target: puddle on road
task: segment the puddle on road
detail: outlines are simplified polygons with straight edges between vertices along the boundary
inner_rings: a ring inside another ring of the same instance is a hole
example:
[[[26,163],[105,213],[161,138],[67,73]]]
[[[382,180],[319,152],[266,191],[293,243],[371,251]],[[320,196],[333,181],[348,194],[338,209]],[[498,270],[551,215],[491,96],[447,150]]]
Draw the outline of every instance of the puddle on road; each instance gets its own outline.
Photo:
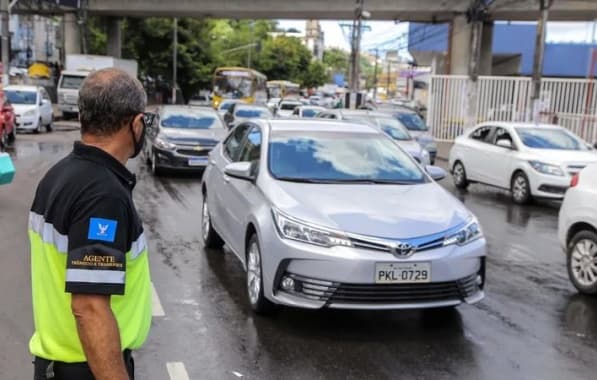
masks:
[[[7,151],[13,159],[18,160],[46,154],[55,154],[64,152],[71,148],[72,144],[53,142],[22,142],[18,141],[16,145],[8,148]]]

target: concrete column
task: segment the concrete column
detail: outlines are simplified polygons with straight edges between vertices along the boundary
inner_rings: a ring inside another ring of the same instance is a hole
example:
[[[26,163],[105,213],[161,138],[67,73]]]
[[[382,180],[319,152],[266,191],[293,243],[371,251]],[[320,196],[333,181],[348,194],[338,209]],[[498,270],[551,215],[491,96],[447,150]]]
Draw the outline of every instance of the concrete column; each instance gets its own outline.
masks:
[[[107,55],[117,58],[121,58],[122,50],[122,34],[121,19],[116,17],[109,17],[107,20]]]
[[[480,57],[479,71],[479,75],[492,75],[493,53],[492,55],[493,33],[494,25],[492,21],[483,23]]]
[[[81,36],[76,14],[74,13],[65,13],[63,18],[64,34],[64,50],[65,54],[81,54]]]
[[[471,24],[468,23],[465,15],[459,15],[453,19],[451,27],[452,28],[449,54],[450,74],[455,75],[468,75],[469,67],[469,63],[471,56],[471,41],[472,31]]]

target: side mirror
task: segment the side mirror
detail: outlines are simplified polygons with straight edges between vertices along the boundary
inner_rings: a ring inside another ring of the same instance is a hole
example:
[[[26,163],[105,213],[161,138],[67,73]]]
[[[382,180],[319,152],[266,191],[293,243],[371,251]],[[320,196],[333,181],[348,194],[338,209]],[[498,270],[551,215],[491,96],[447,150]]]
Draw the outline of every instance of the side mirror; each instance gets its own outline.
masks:
[[[510,140],[504,139],[500,139],[502,140],[497,140],[496,145],[502,147],[509,149],[513,149],[512,143]]]
[[[430,175],[433,180],[438,181],[439,181],[445,178],[447,174],[445,170],[439,167],[430,165],[427,165],[425,168],[427,173]]]
[[[227,165],[224,169],[224,173],[230,177],[249,181],[253,181],[256,177],[253,173],[253,164],[250,162],[235,162]]]

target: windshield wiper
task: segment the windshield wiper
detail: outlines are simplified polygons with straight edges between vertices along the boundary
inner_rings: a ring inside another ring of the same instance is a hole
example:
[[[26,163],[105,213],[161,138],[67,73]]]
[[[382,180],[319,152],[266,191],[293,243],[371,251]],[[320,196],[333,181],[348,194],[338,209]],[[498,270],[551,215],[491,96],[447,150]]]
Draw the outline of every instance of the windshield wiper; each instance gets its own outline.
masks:
[[[393,180],[381,179],[347,179],[345,180],[326,180],[325,183],[342,184],[379,184],[400,185],[407,185],[416,184],[422,182]]]
[[[300,183],[326,183],[328,182],[324,181],[313,179],[306,178],[286,177],[275,177],[277,180],[284,181]]]

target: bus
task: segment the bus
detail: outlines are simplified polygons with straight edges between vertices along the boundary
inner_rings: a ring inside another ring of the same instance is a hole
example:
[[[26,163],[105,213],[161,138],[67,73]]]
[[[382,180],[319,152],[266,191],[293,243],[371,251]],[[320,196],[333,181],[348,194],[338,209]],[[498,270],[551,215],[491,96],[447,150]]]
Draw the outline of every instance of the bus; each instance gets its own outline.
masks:
[[[223,100],[232,99],[237,99],[247,103],[265,104],[267,100],[267,90],[266,86],[267,78],[264,74],[252,69],[240,67],[223,67],[215,69],[213,80],[213,99],[212,103],[213,107],[217,109]]]
[[[289,81],[283,80],[273,80],[267,82],[267,86],[269,98],[277,98],[282,99],[289,96],[294,97],[300,97],[300,85]]]

